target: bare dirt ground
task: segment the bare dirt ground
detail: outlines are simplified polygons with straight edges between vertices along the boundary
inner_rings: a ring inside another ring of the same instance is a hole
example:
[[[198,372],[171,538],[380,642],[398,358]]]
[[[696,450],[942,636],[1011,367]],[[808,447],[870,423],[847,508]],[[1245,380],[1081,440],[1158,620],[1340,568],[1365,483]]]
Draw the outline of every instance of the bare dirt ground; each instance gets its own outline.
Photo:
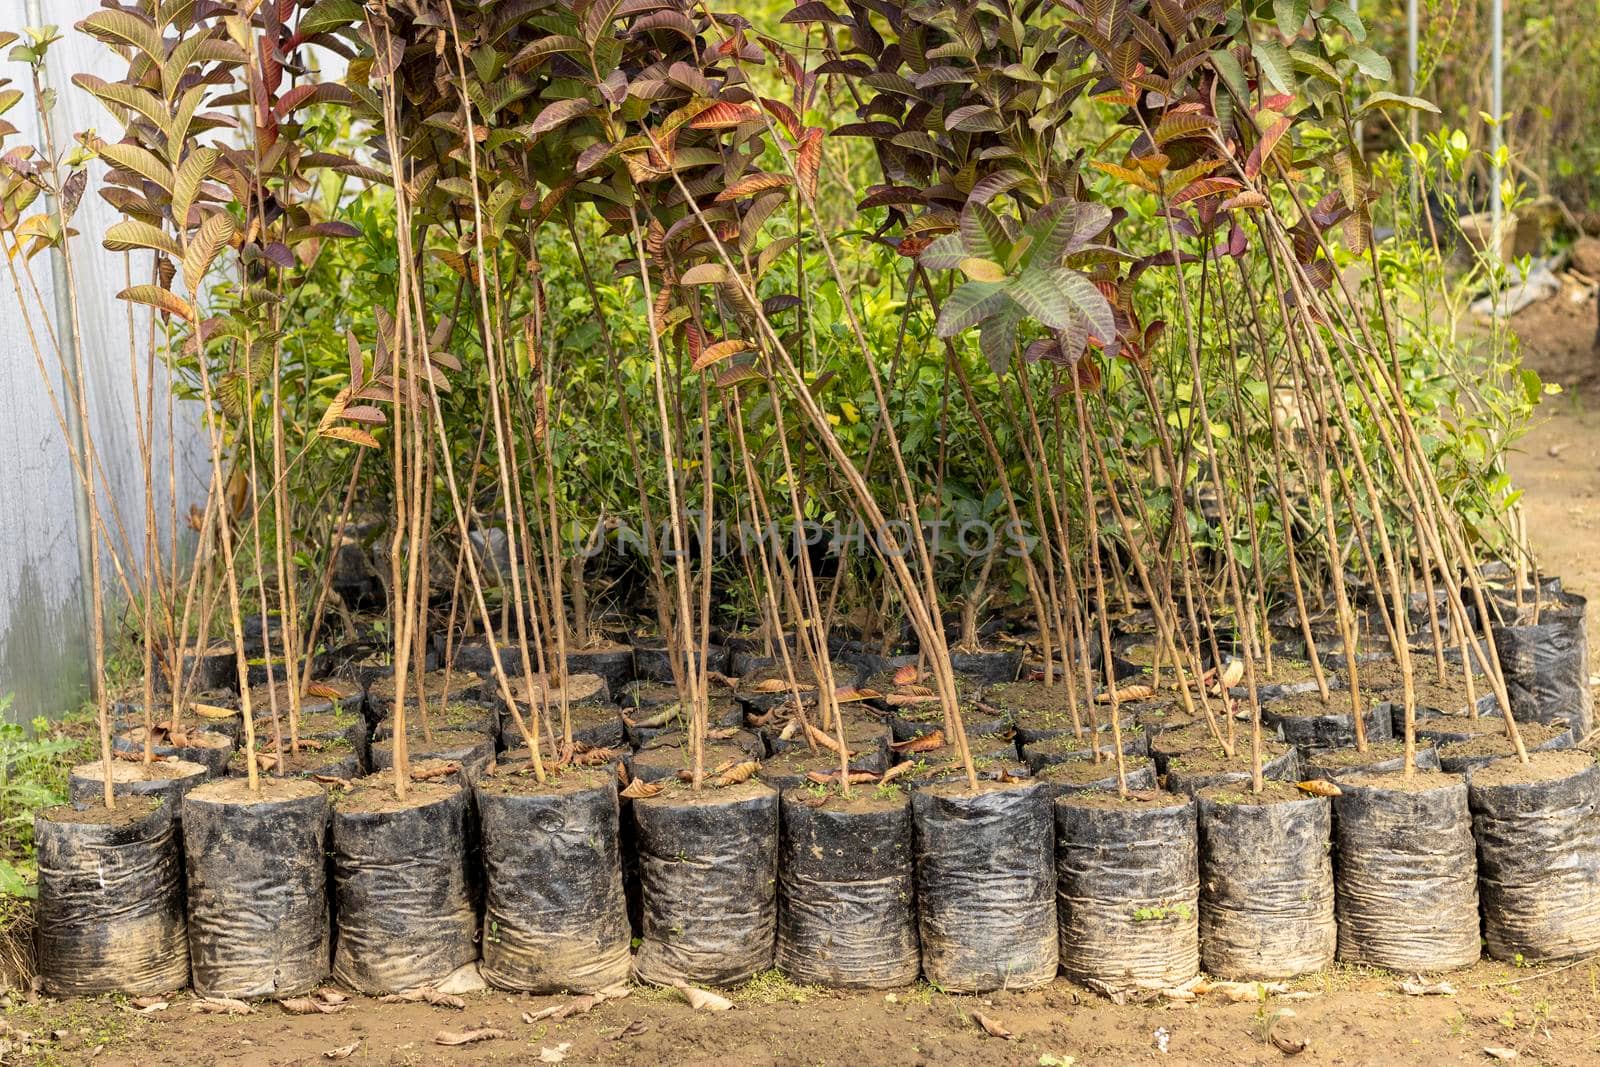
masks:
[[[644,988],[564,1020],[527,1022],[522,1018],[571,999],[484,993],[467,996],[464,1009],[353,999],[335,1015],[293,1016],[271,1003],[240,1017],[199,1014],[191,994],[174,995],[163,1010],[137,1014],[123,998],[69,1001],[12,996],[0,1017],[0,1063],[211,1064],[291,1065],[345,1062],[352,1064],[505,1064],[814,1065],[1002,1064],[1089,1067],[1135,1063],[1204,1067],[1232,1065],[1378,1065],[1489,1064],[1512,1050],[1517,1063],[1582,1067],[1600,1063],[1600,959],[1549,967],[1485,963],[1447,976],[1453,995],[1410,996],[1398,990],[1404,976],[1342,966],[1292,984],[1293,993],[1254,1003],[1230,1003],[1214,992],[1191,1003],[1157,998],[1141,1004],[1115,1005],[1062,979],[1041,990],[976,997],[951,996],[923,984],[891,994],[841,994],[794,986],[771,974],[731,993],[736,1007],[727,1012],[695,1012],[673,991]],[[1600,607],[1600,355],[1591,350],[1596,310],[1563,297],[1526,310],[1516,321],[1528,363],[1566,390],[1545,403],[1539,421],[1511,463],[1516,482],[1525,488],[1529,530],[1543,566]],[[497,1029],[502,1036],[458,1048],[436,1043],[441,1031]],[[989,1037],[977,1024],[980,1012],[1015,1036]]]

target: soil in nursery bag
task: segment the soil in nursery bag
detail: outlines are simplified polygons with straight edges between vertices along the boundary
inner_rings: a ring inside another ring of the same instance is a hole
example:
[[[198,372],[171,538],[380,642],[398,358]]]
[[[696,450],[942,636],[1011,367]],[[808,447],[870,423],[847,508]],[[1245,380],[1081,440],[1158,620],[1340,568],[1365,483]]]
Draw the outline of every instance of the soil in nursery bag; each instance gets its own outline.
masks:
[[[537,993],[592,992],[626,980],[631,967],[629,922],[623,888],[619,838],[619,806],[615,775],[610,768],[561,769],[541,784],[524,762],[483,777],[474,788],[480,821],[486,884],[481,969],[486,980],[496,987]]]
[[[1193,713],[1185,709],[1180,696],[1163,694],[1146,700],[1126,702],[1118,705],[1122,713],[1132,717],[1134,723],[1144,729],[1152,738],[1158,734],[1206,722],[1204,709],[1197,695],[1193,701]],[[1220,717],[1224,712],[1220,702],[1212,699],[1213,714]]]
[[[1252,779],[1250,741],[1245,729],[1236,734],[1235,755],[1227,757],[1219,747],[1214,745],[1175,756],[1168,761],[1164,786],[1169,792],[1194,795],[1203,789],[1213,786],[1248,787]],[[1294,747],[1281,742],[1264,740],[1262,746],[1262,769],[1264,778],[1280,781],[1296,781],[1299,776],[1298,752]]]
[[[1313,666],[1308,660],[1274,656],[1272,673],[1265,672],[1264,665],[1257,665],[1257,697],[1264,702],[1275,701],[1305,693],[1320,695]],[[1324,664],[1322,670],[1324,680],[1332,691],[1343,686],[1342,676]],[[1230,695],[1237,699],[1249,700],[1248,685],[1241,684],[1230,689]]]
[[[455,701],[472,700],[482,690],[483,682],[476,675],[453,670],[447,671],[427,671],[421,677],[421,690],[431,709]],[[367,693],[368,716],[375,722],[387,718],[395,697],[395,680],[391,673],[372,680]],[[409,670],[406,684],[406,697],[408,706],[416,705],[419,689],[418,675],[415,670]]]
[[[486,771],[496,755],[493,740],[485,734],[472,730],[432,729],[431,739],[425,737],[418,723],[407,731],[408,739],[407,752],[415,772],[415,765],[427,759],[459,764],[465,781],[474,780]],[[394,756],[392,739],[372,742],[371,755],[374,776],[393,767]]]
[[[864,680],[859,688],[878,695],[871,698],[872,702],[882,708],[891,710],[929,704],[938,707],[937,688],[931,673],[927,669],[919,670],[913,656],[909,663],[875,669]],[[958,701],[964,704],[976,701],[984,691],[984,687],[968,675],[956,674],[954,680]]]
[[[686,733],[676,732],[654,738],[626,759],[630,776],[649,782],[671,779],[687,780],[692,773],[692,754]],[[732,730],[732,736],[720,739],[707,738],[703,749],[702,766],[706,777],[717,777],[747,762],[761,762],[764,750],[760,738],[750,730]]]
[[[1197,798],[1201,880],[1200,909],[1200,954],[1206,973],[1230,980],[1283,979],[1318,971],[1333,960],[1337,935],[1331,855],[1332,809],[1329,798],[1306,795],[1287,783],[1268,782],[1260,794],[1229,786],[1202,789]]]
[[[160,796],[123,797],[111,811],[99,803],[43,809],[33,816],[37,865],[37,974],[44,991],[57,995],[92,995],[106,993],[145,995],[169,992],[188,983],[189,967],[180,847],[171,806]]]
[[[507,678],[522,675],[521,645],[513,640],[502,640],[480,634],[459,639],[454,646],[451,662],[455,670],[487,677],[493,675],[496,658]]]
[[[1021,755],[1035,776],[1045,766],[1070,760],[1088,759],[1097,750],[1103,758],[1112,755],[1116,747],[1109,729],[1092,735],[1086,730],[1080,738],[1069,733],[1026,742],[1021,745]],[[1121,732],[1122,750],[1125,756],[1145,756],[1148,752],[1148,739],[1141,729],[1131,728]]]
[[[310,713],[302,716],[299,725],[299,736],[303,740],[331,743],[346,742],[355,753],[360,771],[365,774],[369,766],[370,750],[370,731],[365,718],[356,711],[342,706],[330,711]]]
[[[739,678],[732,693],[752,714],[759,714],[781,704],[792,703],[797,690],[802,704],[810,708],[820,702],[820,675],[807,664],[795,662],[792,666],[794,680],[792,686],[781,663],[758,668]],[[836,688],[854,689],[860,674],[859,668],[847,663],[835,661],[831,665]]]
[[[168,799],[174,812],[180,811],[182,795],[210,778],[210,771],[203,765],[170,757],[161,757],[146,765],[141,761],[113,760],[111,767],[114,796],[155,796]],[[69,801],[74,805],[85,806],[103,798],[105,761],[97,760],[72,767],[68,777]]]
[[[594,747],[620,747],[627,742],[619,710],[610,700],[605,680],[596,674],[569,675],[557,685],[546,685],[543,678],[513,680],[510,687],[524,722],[531,730],[535,721],[546,715],[557,737],[561,736],[561,701],[564,695],[567,702],[567,712],[572,724],[574,742]],[[497,729],[502,745],[513,746],[523,743],[514,719],[495,689],[492,703],[497,712]]]
[[[1118,785],[1115,760],[1108,756],[1097,762],[1087,759],[1067,760],[1042,766],[1033,776],[1045,789],[1052,799],[1073,793],[1097,790],[1117,791]],[[1157,788],[1157,780],[1153,764],[1144,756],[1124,757],[1124,774],[1128,790],[1153,790]]]
[[[477,957],[477,916],[471,897],[467,872],[469,791],[460,781],[412,781],[403,800],[396,800],[392,774],[375,774],[357,781],[353,789],[336,800],[331,822],[336,929],[332,976],[343,985],[371,996],[404,991],[435,983]]]
[[[671,684],[673,680],[670,661],[665,642],[657,637],[641,637],[634,640],[632,646],[632,661],[633,677],[637,679],[650,680]],[[712,644],[706,650],[696,650],[693,654],[696,665],[707,664],[711,670],[719,670],[724,666],[725,654],[721,646]]]
[[[638,748],[656,738],[681,730],[687,725],[675,693],[670,701],[631,707],[625,702],[621,713],[628,744]],[[708,727],[714,730],[743,728],[746,720],[744,706],[729,698],[715,697],[708,701],[707,716]],[[633,683],[637,685],[655,686],[659,683]]]
[[[270,742],[255,752],[259,774],[290,778],[327,778],[352,779],[361,776],[361,766],[359,755],[348,739],[340,738],[324,741],[302,739],[299,752],[294,752],[286,736],[284,743],[283,767],[280,775],[278,754]],[[247,776],[245,751],[235,750],[229,765],[229,776],[240,777]]]
[[[430,702],[425,709],[413,702],[407,705],[405,717],[408,732],[413,734],[421,729],[425,711],[430,729],[477,733],[489,738],[492,743],[499,740],[500,713],[494,705],[474,700],[454,700],[444,704]],[[372,735],[374,742],[385,740],[392,735],[392,707],[384,709],[381,718],[374,724]]]
[[[916,789],[927,788],[954,782],[967,782],[965,771],[954,745],[947,745],[935,750],[908,754],[903,761],[912,763],[912,769],[897,779],[909,788]],[[1029,779],[1031,775],[1025,763],[1019,760],[1013,747],[986,750],[973,740],[972,761],[976,777],[982,781],[1005,781]]]
[[[1477,875],[1466,786],[1460,777],[1439,772],[1420,772],[1408,777],[1398,773],[1348,775],[1338,781],[1342,794],[1334,799],[1335,824],[1336,912],[1339,927],[1337,959],[1383,967],[1404,973],[1433,972],[1468,966],[1480,956]]]
[[[1179,728],[1161,731],[1150,736],[1148,744],[1149,754],[1156,767],[1158,774],[1165,774],[1173,758],[1215,748],[1217,743],[1209,727],[1203,720]],[[1219,727],[1225,728],[1225,722],[1219,722]]]
[[[887,765],[893,736],[891,726],[877,712],[854,705],[845,705],[841,710],[846,748],[855,754],[854,758]],[[810,750],[801,723],[792,718],[775,719],[759,729],[771,753],[779,755],[794,749]],[[814,730],[824,733],[829,740],[837,741],[838,727],[834,725],[823,731],[820,726],[821,717],[817,710],[807,712],[806,721]],[[816,741],[817,748],[825,748],[825,742]]]
[[[1326,750],[1354,745],[1356,738],[1349,691],[1332,691],[1326,702],[1314,688],[1311,692],[1286,696],[1261,704],[1261,716],[1264,730],[1281,734],[1283,740],[1297,748],[1303,757]],[[1363,697],[1365,738],[1369,742],[1380,742],[1391,737],[1391,719],[1388,706]]]
[[[1489,955],[1500,960],[1557,960],[1586,956],[1600,950],[1600,769],[1588,752],[1552,751],[1531,754],[1527,766],[1510,757],[1473,770],[1468,778],[1468,797],[1477,852],[1485,941]]]
[[[979,649],[965,652],[952,649],[949,655],[952,670],[959,676],[964,676],[983,686],[1016,681],[1021,671],[1023,651],[1020,647],[1008,649]]]
[[[609,693],[615,693],[634,678],[634,655],[632,647],[612,642],[600,641],[591,645],[575,649],[569,646],[566,663],[567,674],[596,674],[605,681]]]
[[[880,789],[869,784],[853,787],[848,799],[837,788],[784,790],[781,798],[778,903],[777,967],[792,980],[838,988],[892,988],[913,983],[921,967],[916,915],[913,905],[913,823],[908,795],[893,785]]]
[[[323,786],[302,779],[263,777],[256,795],[241,778],[215,780],[192,791],[184,799],[183,832],[189,914],[188,933],[194,988],[202,996],[243,998],[295,996],[309,992],[325,980],[329,972],[330,928],[326,881],[326,843],[329,814],[328,793]]]
[[[906,743],[939,731],[943,737],[944,717],[941,705],[935,701],[897,707],[891,710],[889,720],[895,743]],[[1011,745],[1016,732],[1014,723],[1008,714],[995,712],[981,704],[960,704],[958,708],[964,730],[975,748],[996,740]]]
[[[1300,776],[1304,779],[1321,779],[1334,781],[1346,775],[1360,773],[1383,773],[1403,770],[1404,752],[1404,740],[1393,739],[1370,744],[1366,752],[1350,747],[1324,751],[1301,761]],[[1438,752],[1432,743],[1418,738],[1414,758],[1416,768],[1420,770],[1440,770]]]
[[[1486,729],[1464,740],[1443,742],[1437,746],[1441,768],[1449,773],[1463,773],[1469,770],[1515,754],[1514,744],[1505,733],[1503,719],[1485,717],[1479,721],[1484,722]],[[1527,752],[1569,749],[1574,747],[1570,729],[1534,723],[1518,723],[1518,729]]]
[[[219,776],[225,773],[235,745],[234,739],[227,734],[189,725],[177,734],[172,734],[166,726],[158,724],[154,727],[152,751],[154,755],[176,758],[202,764],[211,776]],[[118,731],[113,738],[113,747],[119,752],[142,758],[145,745],[145,729],[142,725]],[[257,725],[259,742],[264,724],[258,718]]]
[[[778,837],[778,792],[760,781],[747,781],[726,787],[695,790],[672,783],[655,796],[635,800],[632,805],[637,829],[642,911],[641,938],[633,969],[642,981],[666,985],[678,980],[723,985],[738,983],[774,966]]]
[[[1094,980],[1117,985],[1144,979],[1179,984],[1196,974],[1199,963],[1198,932],[1199,874],[1195,807],[1191,800],[1157,792],[1140,792],[1120,799],[1114,792],[1092,791],[1063,796],[1054,802],[1056,890],[1060,961],[1064,974],[1078,981]]]
[[[1074,726],[1069,687],[1063,681],[1047,687],[1041,682],[1018,682],[986,688],[978,704],[992,717],[1015,725],[1019,740],[1023,742],[1073,734]],[[1109,705],[1101,704],[1093,708],[1094,718],[1102,730],[1109,730]],[[1080,695],[1076,702],[1078,724],[1084,731],[1089,729],[1090,715]],[[1121,711],[1124,722],[1128,727],[1134,724],[1129,704],[1122,704]]]
[[[1529,606],[1517,621],[1525,625],[1495,626],[1493,634],[1514,718],[1545,724],[1563,722],[1572,727],[1576,738],[1583,739],[1593,727],[1593,699],[1589,684],[1585,597],[1564,592],[1542,601],[1536,625]]]
[[[1056,872],[1053,864],[1051,798],[1040,784],[1027,781],[982,781],[974,793],[964,781],[915,789],[912,799],[915,834],[916,891],[924,972],[929,982],[953,992],[984,992],[999,989],[1026,989],[1049,982],[1057,971],[1057,943],[1054,904]]]

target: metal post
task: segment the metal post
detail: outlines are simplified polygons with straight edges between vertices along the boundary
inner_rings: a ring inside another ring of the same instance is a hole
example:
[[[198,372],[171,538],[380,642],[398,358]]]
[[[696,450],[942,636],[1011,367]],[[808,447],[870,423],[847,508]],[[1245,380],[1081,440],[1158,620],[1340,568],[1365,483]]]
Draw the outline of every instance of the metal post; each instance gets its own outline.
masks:
[[[54,302],[55,332],[61,348],[62,387],[68,401],[62,405],[71,446],[77,453],[88,477],[95,477],[87,447],[87,432],[77,406],[80,339],[72,312],[66,261],[62,249],[58,246],[51,249],[51,277]],[[89,696],[91,701],[98,701],[103,665],[96,662],[93,636],[97,620],[94,616],[92,541],[91,515],[87,487],[82,480],[74,476],[72,480],[80,575],[81,602],[87,651]],[[25,17],[29,25],[37,27],[44,24],[39,0],[25,0]],[[46,192],[46,211],[52,218],[58,214],[53,196]],[[45,88],[49,86],[48,70],[41,64],[40,81]]]
[[[1502,249],[1503,207],[1501,189],[1503,175],[1499,158],[1503,143],[1501,121],[1503,114],[1503,0],[1491,0],[1492,74],[1491,110],[1494,119],[1490,130],[1491,168],[1491,231],[1494,256],[1499,259]]]
[[[1407,94],[1415,97],[1418,93],[1418,51],[1419,27],[1418,0],[1407,0]],[[1408,164],[1410,168],[1413,200],[1420,211],[1422,202],[1422,184],[1415,157],[1408,152]],[[1414,144],[1419,140],[1419,115],[1413,108],[1409,115],[1409,141]]]

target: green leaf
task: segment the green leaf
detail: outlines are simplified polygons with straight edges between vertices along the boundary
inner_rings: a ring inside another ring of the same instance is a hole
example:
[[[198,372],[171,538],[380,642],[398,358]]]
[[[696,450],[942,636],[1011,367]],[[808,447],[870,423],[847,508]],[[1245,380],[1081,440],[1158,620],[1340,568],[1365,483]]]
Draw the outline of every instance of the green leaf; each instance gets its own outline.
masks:
[[[968,255],[1000,262],[1008,262],[1011,245],[1004,229],[997,216],[986,206],[969,202],[962,211],[960,222],[960,230]]]
[[[1277,41],[1263,40],[1253,43],[1252,52],[1266,79],[1278,92],[1287,93],[1293,92],[1296,86],[1293,61],[1287,49]]]
[[[1332,0],[1324,10],[1321,17],[1330,18],[1340,24],[1355,41],[1363,41],[1366,37],[1366,29],[1350,0]]]
[[[170,193],[173,185],[172,175],[164,163],[152,153],[140,146],[128,144],[105,144],[100,147],[99,155],[118,168],[130,171],[154,183]]]
[[[126,252],[141,249],[153,249],[177,258],[181,253],[178,244],[170,235],[152,224],[135,219],[125,219],[107,228],[102,243],[107,250],[114,252]]]
[[[221,153],[214,147],[203,147],[194,151],[179,165],[173,185],[172,196],[173,217],[180,229],[186,229],[188,215],[200,185],[209,175]]]
[[[102,9],[92,13],[78,24],[80,29],[99,40],[115,45],[130,45],[145,53],[153,63],[160,64],[166,57],[160,34],[152,23],[145,18],[125,10],[108,10]]]
[[[1247,77],[1241,65],[1231,51],[1219,50],[1210,53],[1211,62],[1213,67],[1232,93],[1242,102],[1247,102],[1250,98]]]
[[[1439,108],[1431,102],[1419,97],[1405,96],[1384,90],[1373,93],[1356,112],[1358,116],[1385,109],[1415,110],[1436,114],[1440,113]]]
[[[936,335],[942,338],[952,337],[989,317],[1002,309],[1006,302],[1007,285],[994,283],[969,281],[955,290],[942,307],[936,327]]]
[[[1286,37],[1293,38],[1299,34],[1309,14],[1309,0],[1274,0],[1274,14],[1278,29]]]
[[[1347,48],[1346,54],[1364,74],[1381,81],[1388,81],[1392,76],[1391,64],[1385,57],[1365,45],[1353,44]]]
[[[360,22],[363,16],[361,6],[354,0],[318,0],[301,17],[296,27],[299,34],[306,36]]]
[[[1116,335],[1115,319],[1110,306],[1104,295],[1083,274],[1064,268],[1029,271],[1006,288],[1009,295],[1043,325],[1051,329],[1065,330],[1080,316],[1101,341],[1110,342]]]
[[[965,275],[973,281],[984,282],[1002,282],[1006,280],[1006,273],[1004,268],[999,264],[991,260],[977,257],[967,257],[960,262],[959,267]]]

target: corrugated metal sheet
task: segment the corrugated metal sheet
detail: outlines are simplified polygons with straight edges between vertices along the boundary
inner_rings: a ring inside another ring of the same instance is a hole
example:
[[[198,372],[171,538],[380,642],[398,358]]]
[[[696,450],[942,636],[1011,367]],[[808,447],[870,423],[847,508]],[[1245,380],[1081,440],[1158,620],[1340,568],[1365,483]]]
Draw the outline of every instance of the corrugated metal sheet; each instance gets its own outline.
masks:
[[[0,283],[0,694],[15,694],[10,717],[23,720],[75,706],[87,693],[86,576],[80,574],[74,476],[61,429],[36,363],[9,276]],[[115,299],[132,270],[135,281],[148,280],[148,256],[127,257],[102,250],[98,236],[118,216],[97,194],[100,173],[91,172],[88,192],[74,224],[81,234],[71,245],[81,304],[82,350],[92,414],[91,431],[105,469],[99,492],[116,505],[133,545],[129,568],[143,566],[144,500],[129,365],[130,320],[127,306]],[[75,131],[94,127],[113,139],[118,125],[92,98],[67,84],[72,73],[91,71],[112,81],[121,76],[104,46],[70,31],[51,51],[48,65],[53,85],[64,86],[51,122],[60,148]],[[180,512],[203,500],[209,465],[196,411],[191,406],[178,410],[171,441],[165,429],[164,380],[156,382],[158,517],[168,513],[167,456],[174,456]],[[28,294],[29,312],[37,328],[55,320],[55,293],[48,258],[41,255],[33,264],[40,302]],[[67,27],[99,6],[93,0],[44,0],[44,17]],[[39,143],[39,127],[30,95],[6,116],[21,130],[7,144]],[[27,22],[24,0],[0,0],[0,27],[19,28]],[[113,624],[120,620],[123,605],[107,559],[106,584]],[[41,336],[50,383],[63,403],[62,382],[47,340]],[[26,90],[27,68],[7,62],[1,71]],[[148,319],[131,323],[139,339],[141,376]],[[161,518],[164,545],[169,523]]]

